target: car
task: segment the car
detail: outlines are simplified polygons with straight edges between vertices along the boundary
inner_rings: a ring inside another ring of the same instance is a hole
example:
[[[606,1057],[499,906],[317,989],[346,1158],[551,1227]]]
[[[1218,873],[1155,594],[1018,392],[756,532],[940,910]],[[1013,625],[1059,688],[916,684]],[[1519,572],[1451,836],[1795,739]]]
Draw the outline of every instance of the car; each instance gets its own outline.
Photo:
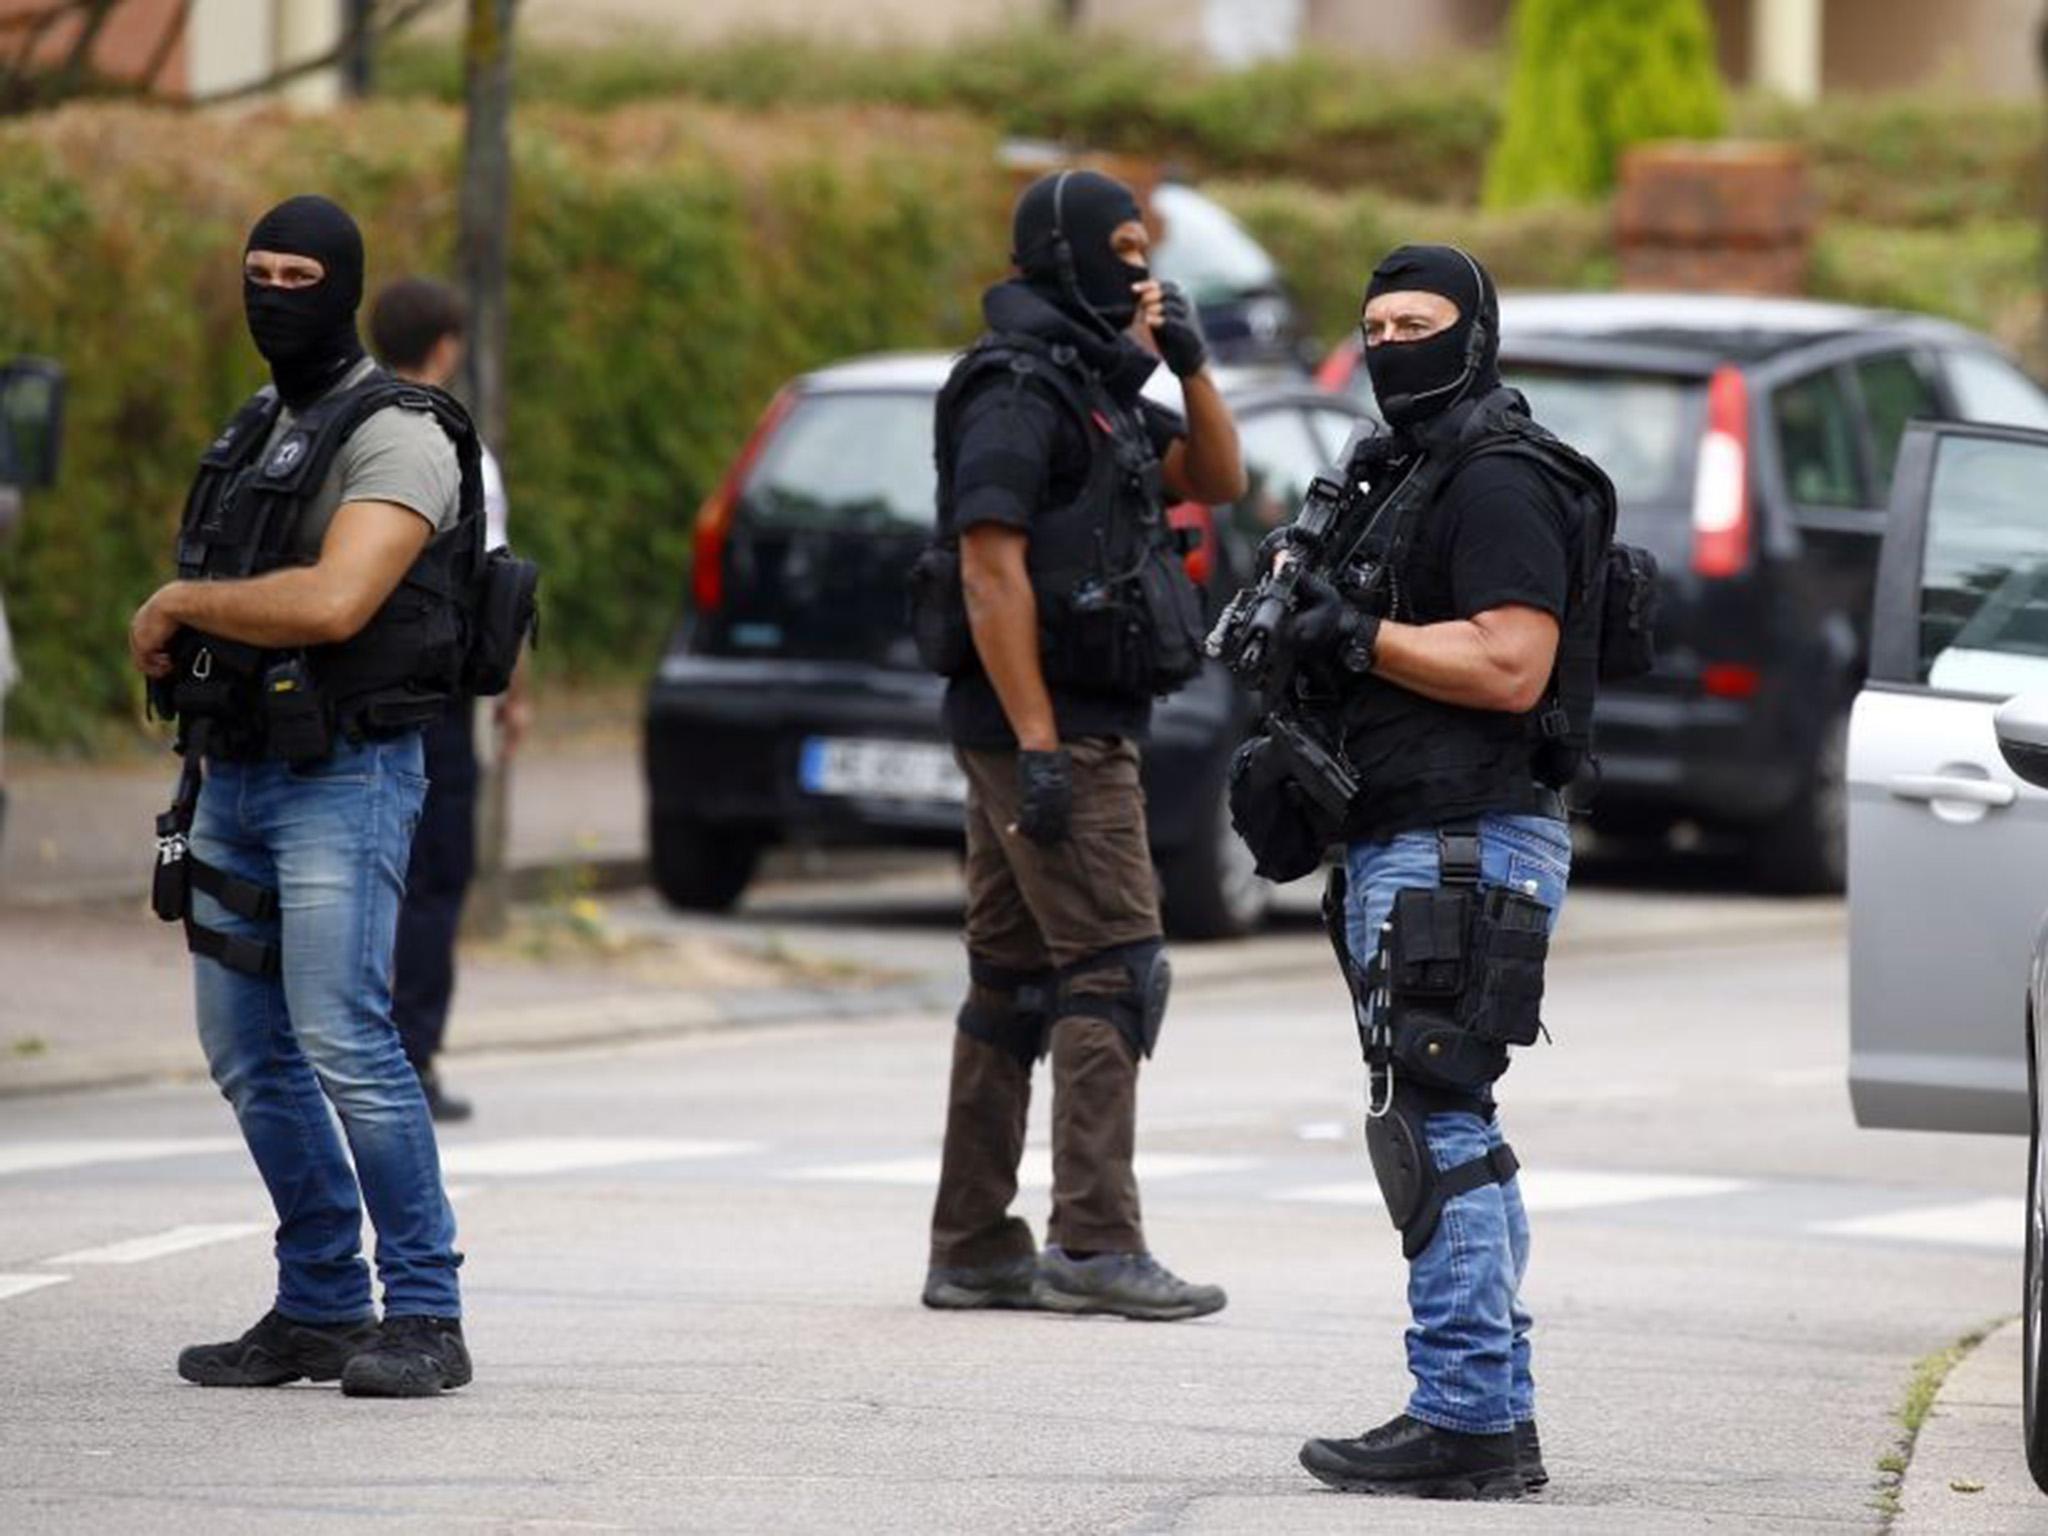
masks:
[[[2048,431],[1918,422],[1903,434],[1873,607],[1870,675],[1855,704],[1849,737],[1850,1098],[1857,1123],[1867,1127],[2029,1135],[2023,1288],[2026,1452],[2035,1480],[2048,1491],[2048,1413],[2040,1402],[2048,1337],[2043,1315],[2048,1219],[2042,1096],[2048,1079],[2048,937],[2041,915],[2048,897],[2048,615]]]
[[[1275,260],[1232,214],[1204,194],[1184,184],[1165,180],[1152,188],[1146,203],[1161,232],[1148,257],[1153,275],[1182,287],[1196,306],[1213,356],[1225,364],[1299,368],[1305,343],[1299,313]]]
[[[1657,840],[1682,823],[1738,844],[1761,883],[1786,892],[1840,890],[1846,869],[1842,760],[1850,707],[1868,666],[1870,606],[1895,459],[1907,420],[1916,417],[2048,427],[2048,396],[1987,338],[1939,319],[1800,300],[1677,294],[1508,294],[1501,311],[1503,378],[1526,393],[1537,419],[1602,463],[1621,500],[1620,537],[1649,549],[1660,562],[1659,664],[1645,679],[1602,688],[1594,719],[1600,778],[1590,824],[1617,841]],[[1356,340],[1332,353],[1318,377],[1325,387],[1371,399]]]
[[[920,668],[906,623],[906,572],[932,534],[936,496],[931,437],[935,397],[952,367],[950,355],[921,352],[854,360],[799,377],[777,396],[697,520],[690,600],[648,689],[644,734],[651,876],[662,895],[679,909],[724,910],[739,900],[766,848],[779,843],[958,846],[965,784],[940,731],[941,680]],[[1158,706],[1144,760],[1149,828],[1169,929],[1182,938],[1244,933],[1262,920],[1271,893],[1227,823],[1226,766],[1251,717],[1252,701],[1221,666],[1211,662],[1194,682]],[[1175,523],[1200,531],[1189,564],[1213,612],[1247,576],[1258,537],[1292,515],[1310,478],[1339,453],[1365,413],[1296,376],[1225,369],[1218,378],[1236,413],[1252,487],[1233,507],[1172,509]],[[1151,390],[1173,404],[1179,386],[1162,369]]]

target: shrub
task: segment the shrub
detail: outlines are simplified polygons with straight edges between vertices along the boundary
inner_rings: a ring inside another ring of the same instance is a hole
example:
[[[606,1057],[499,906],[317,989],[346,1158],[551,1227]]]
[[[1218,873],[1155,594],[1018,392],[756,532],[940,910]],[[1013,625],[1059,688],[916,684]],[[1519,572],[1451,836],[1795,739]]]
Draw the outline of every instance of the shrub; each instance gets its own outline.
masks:
[[[642,107],[594,118],[553,109],[527,113],[520,124],[506,463],[516,537],[546,568],[543,668],[587,675],[642,675],[685,587],[691,517],[769,393],[792,373],[853,351],[960,343],[974,332],[977,288],[1003,265],[1008,190],[986,134],[956,120],[868,111],[786,116],[772,126],[692,107]],[[278,196],[317,187],[349,205],[365,226],[372,286],[404,271],[444,269],[453,236],[457,118],[441,109],[386,104],[308,125],[280,117],[220,119],[125,108],[81,108],[0,130],[0,356],[23,349],[62,357],[74,379],[63,484],[35,501],[0,567],[26,678],[10,701],[9,728],[44,743],[82,743],[106,717],[133,716],[141,691],[124,655],[125,618],[167,570],[176,518],[198,449],[263,374],[241,324],[237,255],[249,221]]]
[[[1596,196],[1613,186],[1621,151],[1634,142],[1657,138],[1718,136],[1723,110],[1711,29],[1699,0],[1519,0],[1512,17],[1513,72],[1503,127],[1487,168],[1483,198],[1489,206],[1500,208]]]

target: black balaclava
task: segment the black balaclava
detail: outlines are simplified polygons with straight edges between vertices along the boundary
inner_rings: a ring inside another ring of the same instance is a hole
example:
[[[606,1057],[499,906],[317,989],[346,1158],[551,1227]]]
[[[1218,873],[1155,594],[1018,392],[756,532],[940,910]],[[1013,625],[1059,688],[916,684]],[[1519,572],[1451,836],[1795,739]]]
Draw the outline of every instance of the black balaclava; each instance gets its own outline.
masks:
[[[305,408],[338,383],[365,354],[354,324],[363,289],[364,254],[361,233],[348,213],[327,198],[307,195],[293,197],[268,211],[252,228],[245,249],[310,257],[321,262],[326,274],[320,282],[302,289],[281,289],[244,281],[245,314],[254,345],[269,363],[281,399],[296,412]]]
[[[1365,361],[1382,414],[1392,428],[1412,428],[1442,413],[1463,399],[1481,397],[1498,385],[1498,302],[1494,284],[1478,261],[1454,246],[1404,245],[1389,253],[1374,270],[1365,294],[1366,304],[1383,293],[1413,290],[1441,295],[1458,305],[1459,319],[1443,331],[1417,342],[1389,342],[1364,350]]]
[[[1131,285],[1148,280],[1148,268],[1119,259],[1111,245],[1111,234],[1122,224],[1142,218],[1132,190],[1107,175],[1089,170],[1068,170],[1043,177],[1027,188],[1017,204],[1013,224],[1013,260],[1028,283],[1079,322],[1110,337],[1126,330],[1136,316],[1137,300]]]

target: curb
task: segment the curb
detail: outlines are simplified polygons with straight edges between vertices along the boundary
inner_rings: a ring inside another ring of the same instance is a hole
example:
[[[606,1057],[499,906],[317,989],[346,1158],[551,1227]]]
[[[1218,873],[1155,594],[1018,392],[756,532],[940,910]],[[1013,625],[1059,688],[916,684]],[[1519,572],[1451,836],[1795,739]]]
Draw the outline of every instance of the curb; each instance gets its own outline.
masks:
[[[2048,1496],[2035,1486],[2027,1467],[2023,1441],[2021,1321],[2014,1319],[1995,1329],[1950,1370],[1916,1436],[1911,1459],[1898,1488],[1898,1513],[1886,1529],[1895,1536],[1981,1536],[2048,1528]]]

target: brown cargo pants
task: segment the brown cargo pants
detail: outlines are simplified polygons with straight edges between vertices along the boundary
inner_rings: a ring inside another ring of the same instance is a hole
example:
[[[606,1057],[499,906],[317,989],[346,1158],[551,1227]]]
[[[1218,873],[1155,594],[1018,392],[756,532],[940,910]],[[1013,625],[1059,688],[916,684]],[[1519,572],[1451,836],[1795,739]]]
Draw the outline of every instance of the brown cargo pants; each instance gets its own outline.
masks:
[[[1037,974],[1049,1005],[1054,994],[1050,971],[1066,972],[1071,995],[1113,995],[1130,988],[1129,973],[1120,961],[1090,969],[1086,961],[1118,946],[1157,940],[1161,932],[1136,743],[1117,737],[1069,741],[1074,791],[1071,835],[1056,847],[1044,848],[1012,829],[1019,803],[1015,751],[959,749],[956,754],[968,779],[965,940],[974,974],[967,1008],[1000,1015],[1016,1003],[1015,978]],[[1133,1170],[1138,1053],[1113,1022],[1048,1006],[1053,1092],[1053,1188],[1047,1241],[1073,1251],[1136,1252],[1145,1250],[1138,1191]],[[968,1268],[1024,1258],[1037,1252],[1028,1222],[1011,1214],[1024,1147],[1035,1051],[1018,1052],[961,1030],[955,1036],[942,1167],[932,1222],[931,1264]]]

